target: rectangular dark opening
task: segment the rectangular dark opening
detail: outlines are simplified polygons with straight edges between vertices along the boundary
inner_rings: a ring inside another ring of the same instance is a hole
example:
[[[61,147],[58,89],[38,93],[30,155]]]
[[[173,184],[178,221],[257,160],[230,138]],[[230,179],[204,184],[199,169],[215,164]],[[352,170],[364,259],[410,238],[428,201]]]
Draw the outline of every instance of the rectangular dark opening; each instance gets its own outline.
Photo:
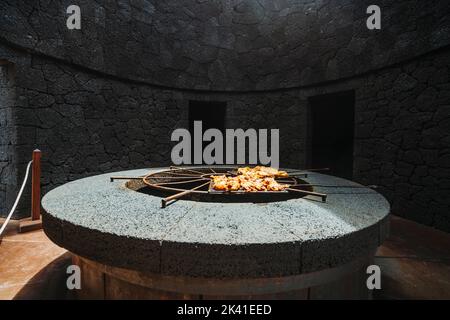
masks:
[[[194,121],[202,121],[202,131],[204,132],[208,129],[214,128],[220,130],[225,138],[225,126],[226,106],[226,102],[222,101],[205,101],[189,100],[189,130],[193,139],[194,137]],[[206,145],[210,142],[203,142],[202,151]],[[194,154],[193,143],[191,148],[192,152],[192,156]],[[224,150],[225,148],[225,142],[224,144]],[[224,154],[225,156],[225,149]]]
[[[353,178],[353,156],[354,134],[354,113],[355,95],[353,90],[311,97],[309,99],[310,110],[309,133],[310,142],[309,165],[313,168],[330,168],[329,174],[349,179]]]

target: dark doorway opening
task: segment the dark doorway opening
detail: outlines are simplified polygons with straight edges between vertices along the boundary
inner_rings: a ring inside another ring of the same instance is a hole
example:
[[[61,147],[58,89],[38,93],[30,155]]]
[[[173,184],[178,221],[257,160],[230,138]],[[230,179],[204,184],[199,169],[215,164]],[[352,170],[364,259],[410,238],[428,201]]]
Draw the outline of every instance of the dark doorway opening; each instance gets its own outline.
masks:
[[[204,101],[191,100],[189,103],[189,129],[192,139],[194,139],[194,121],[202,121],[202,132],[212,128],[220,130],[224,138],[225,136],[225,126],[226,106],[226,102],[220,101]],[[202,142],[202,151],[206,145],[211,142]],[[191,154],[194,155],[194,145],[192,142],[191,150]],[[225,150],[223,151],[224,156],[225,158]],[[224,148],[225,149],[225,142],[224,144]]]
[[[310,138],[310,146],[309,163],[312,168],[330,168],[329,174],[349,179],[353,178],[353,155],[354,133],[354,110],[355,98],[354,91],[352,90],[317,96],[309,98],[310,112],[309,130]]]

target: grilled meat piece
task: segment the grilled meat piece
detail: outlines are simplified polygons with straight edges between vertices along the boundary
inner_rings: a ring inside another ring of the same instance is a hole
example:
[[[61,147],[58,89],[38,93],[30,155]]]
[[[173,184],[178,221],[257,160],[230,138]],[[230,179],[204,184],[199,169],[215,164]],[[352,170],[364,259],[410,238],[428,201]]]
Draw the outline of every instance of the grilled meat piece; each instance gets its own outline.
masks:
[[[268,167],[261,166],[257,166],[253,168],[247,167],[237,168],[238,175],[235,177],[228,177],[224,175],[210,177],[214,180],[212,186],[215,190],[226,191],[235,191],[242,190],[247,192],[266,191],[284,191],[289,185],[285,184],[281,184],[276,181],[274,177],[288,177],[287,172]]]

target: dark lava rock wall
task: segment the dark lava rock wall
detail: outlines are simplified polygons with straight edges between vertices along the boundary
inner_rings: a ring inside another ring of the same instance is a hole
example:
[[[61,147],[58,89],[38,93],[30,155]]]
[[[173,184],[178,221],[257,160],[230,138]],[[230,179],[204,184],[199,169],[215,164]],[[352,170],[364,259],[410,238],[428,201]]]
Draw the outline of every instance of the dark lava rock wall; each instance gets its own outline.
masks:
[[[16,136],[14,116],[13,114],[14,110],[13,107],[15,102],[14,89],[14,67],[5,61],[0,59],[0,213],[5,213],[9,210],[13,203],[7,203],[7,192],[14,190],[17,184],[17,174],[15,165],[16,163],[15,154]]]
[[[377,0],[382,12],[382,31],[368,30],[366,26],[366,8],[374,2],[370,0],[209,0],[123,0],[75,1],[81,7],[81,30],[67,30],[66,25],[66,9],[73,2],[62,0],[51,1],[1,0],[0,5],[0,37],[14,44],[106,73],[168,87],[225,91],[263,90],[308,85],[355,75],[410,58],[450,43],[450,24],[448,0],[415,0],[403,1]]]
[[[411,62],[365,77],[360,83],[361,87],[357,91],[355,157],[355,165],[354,170],[356,179],[364,183],[382,185],[380,191],[391,201],[393,213],[445,230],[450,232],[450,58],[450,48]]]

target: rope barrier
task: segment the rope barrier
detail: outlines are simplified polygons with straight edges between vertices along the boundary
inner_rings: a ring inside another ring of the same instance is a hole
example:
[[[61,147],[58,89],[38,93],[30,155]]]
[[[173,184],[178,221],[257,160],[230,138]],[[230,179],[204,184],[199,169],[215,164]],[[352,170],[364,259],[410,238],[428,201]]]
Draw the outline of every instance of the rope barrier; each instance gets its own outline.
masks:
[[[21,197],[27,181],[28,179],[30,168],[33,161],[30,161],[27,166],[25,175],[24,180],[21,187],[17,197],[13,206],[7,217],[0,230],[0,237],[10,220],[12,215],[16,209],[17,206]]]

